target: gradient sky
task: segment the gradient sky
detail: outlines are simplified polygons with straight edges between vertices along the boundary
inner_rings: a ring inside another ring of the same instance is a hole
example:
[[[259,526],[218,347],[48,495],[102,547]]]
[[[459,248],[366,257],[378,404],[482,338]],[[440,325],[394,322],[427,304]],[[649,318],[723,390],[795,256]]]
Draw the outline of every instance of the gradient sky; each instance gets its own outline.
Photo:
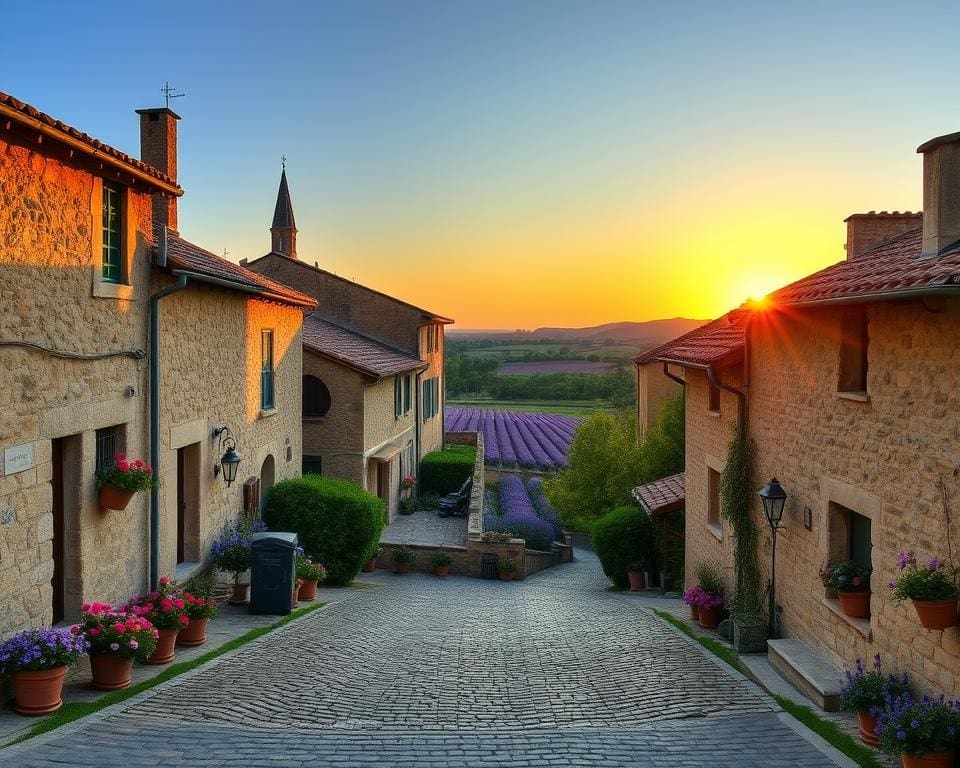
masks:
[[[800,2],[487,1],[199,2],[69,4],[36,0],[4,7],[4,63],[0,88],[127,152],[138,153],[136,107],[157,106],[165,79],[188,94],[173,105],[183,118],[180,127],[181,232],[191,240],[236,260],[266,253],[282,154],[287,154],[301,258],[456,319],[458,328],[525,328],[672,317],[710,317],[843,257],[844,217],[854,211],[920,209],[922,164],[914,149],[929,137],[960,130],[956,77],[960,67],[960,3]]]

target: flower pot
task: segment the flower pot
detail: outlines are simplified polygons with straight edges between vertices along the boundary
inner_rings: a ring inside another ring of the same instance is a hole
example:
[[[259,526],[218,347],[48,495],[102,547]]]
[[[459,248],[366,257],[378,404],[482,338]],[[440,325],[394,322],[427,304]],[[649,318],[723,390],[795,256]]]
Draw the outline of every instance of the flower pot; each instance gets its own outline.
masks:
[[[395,562],[395,572],[398,574],[406,574],[409,572],[410,562]]]
[[[23,670],[14,672],[12,676],[13,689],[15,698],[14,709],[21,714],[31,716],[44,715],[58,710],[62,705],[62,690],[66,668],[64,665],[44,670]]]
[[[703,606],[699,606],[698,611],[698,619],[700,626],[706,629],[715,629],[718,625],[722,618],[723,612],[723,607],[707,608]]]
[[[131,683],[132,676],[133,658],[122,657],[116,654],[90,654],[90,659],[93,687],[98,690],[109,691],[122,689],[128,687]]]
[[[377,556],[375,555],[370,558],[366,561],[364,563],[361,570],[366,573],[374,572],[376,570],[377,562]]]
[[[187,627],[180,630],[176,637],[176,644],[178,645],[190,647],[202,645],[206,640],[206,631],[209,619],[208,617],[203,617],[199,618],[191,618],[190,622]]]
[[[861,710],[857,712],[859,732],[862,741],[868,745],[875,746],[879,743],[879,739],[876,733],[876,718],[867,711]]]
[[[513,580],[515,575],[514,571],[500,570],[499,573],[499,577],[501,581],[508,582]]]
[[[311,601],[316,599],[318,584],[318,580],[304,580],[298,589],[297,598],[298,601]]]
[[[444,577],[448,576],[449,572],[449,565],[435,565],[434,568],[434,575],[440,577]]]
[[[121,511],[126,509],[135,494],[135,491],[126,491],[118,489],[111,485],[104,485],[99,487],[98,496],[99,504],[102,509],[107,510]]]
[[[696,620],[699,620],[699,607],[695,605],[690,605],[691,617]]]
[[[645,572],[630,570],[628,573],[628,578],[631,591],[645,590]]]
[[[161,629],[158,630],[159,636],[154,652],[146,659],[146,663],[157,665],[169,663],[175,657],[175,645],[179,629]]]
[[[871,591],[862,591],[850,592],[838,591],[838,595],[841,609],[845,615],[855,618],[870,618],[870,607]]]
[[[248,602],[248,594],[249,584],[235,584],[232,585],[232,592],[227,602],[230,605],[242,605]]]
[[[954,752],[946,752],[942,753],[927,753],[923,755],[913,756],[902,754],[901,757],[903,768],[953,768],[954,762]]]
[[[944,630],[957,624],[957,597],[945,600],[912,600],[913,604],[921,624],[925,629],[938,630]]]

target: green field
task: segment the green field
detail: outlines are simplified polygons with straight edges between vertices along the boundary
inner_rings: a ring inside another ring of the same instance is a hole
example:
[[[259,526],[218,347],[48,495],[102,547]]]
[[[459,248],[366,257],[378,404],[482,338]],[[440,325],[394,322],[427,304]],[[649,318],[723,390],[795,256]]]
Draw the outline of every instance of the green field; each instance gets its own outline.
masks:
[[[550,355],[560,354],[562,350],[574,360],[589,355],[597,355],[607,358],[628,361],[649,348],[631,344],[615,345],[592,345],[579,342],[566,343],[522,343],[472,347],[464,349],[463,354],[471,357],[508,359],[514,356],[521,356],[528,353],[540,353]]]
[[[575,401],[502,401],[480,398],[467,400],[453,399],[447,399],[446,406],[451,407],[484,408],[517,411],[551,413],[576,417],[587,417],[598,411],[612,413],[618,411],[605,400]]]

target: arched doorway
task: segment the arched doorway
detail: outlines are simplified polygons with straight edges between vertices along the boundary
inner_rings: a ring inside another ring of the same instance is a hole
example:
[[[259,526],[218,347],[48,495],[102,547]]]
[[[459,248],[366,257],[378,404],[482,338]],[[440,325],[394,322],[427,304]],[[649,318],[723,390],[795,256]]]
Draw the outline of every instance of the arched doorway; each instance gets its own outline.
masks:
[[[265,502],[270,490],[275,482],[275,461],[273,455],[269,454],[263,461],[260,471],[260,509],[261,517]]]

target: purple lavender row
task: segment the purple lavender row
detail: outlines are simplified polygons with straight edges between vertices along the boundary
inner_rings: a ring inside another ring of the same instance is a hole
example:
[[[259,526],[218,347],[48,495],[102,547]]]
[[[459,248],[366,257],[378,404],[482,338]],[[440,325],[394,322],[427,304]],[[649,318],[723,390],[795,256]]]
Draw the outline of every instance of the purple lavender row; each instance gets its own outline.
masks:
[[[546,456],[551,468],[566,465],[566,451],[561,447],[564,443],[548,432],[539,420],[522,419],[520,423],[524,425]]]
[[[513,419],[513,427],[516,433],[526,445],[531,453],[536,466],[543,469],[551,469],[555,468],[554,462],[546,451],[544,447],[532,432],[524,419]]]
[[[562,535],[562,528],[557,515],[554,509],[546,497],[543,492],[542,479],[538,477],[533,477],[527,483],[527,489],[534,507],[536,513],[539,517],[552,525],[554,529],[554,534],[555,540],[560,540]]]
[[[501,464],[508,466],[516,466],[518,459],[506,427],[505,420],[498,418],[494,414],[494,424],[500,451],[500,456]]]
[[[506,474],[501,476],[499,484],[499,496],[501,513],[501,517],[491,516],[484,522],[489,530],[507,531],[518,537],[525,539],[527,548],[549,550],[555,538],[553,526],[549,522],[538,517],[528,492],[520,478],[515,475]]]
[[[493,419],[489,418],[485,410],[481,415],[481,421],[485,444],[484,459],[485,463],[500,465],[500,450],[499,443]]]

